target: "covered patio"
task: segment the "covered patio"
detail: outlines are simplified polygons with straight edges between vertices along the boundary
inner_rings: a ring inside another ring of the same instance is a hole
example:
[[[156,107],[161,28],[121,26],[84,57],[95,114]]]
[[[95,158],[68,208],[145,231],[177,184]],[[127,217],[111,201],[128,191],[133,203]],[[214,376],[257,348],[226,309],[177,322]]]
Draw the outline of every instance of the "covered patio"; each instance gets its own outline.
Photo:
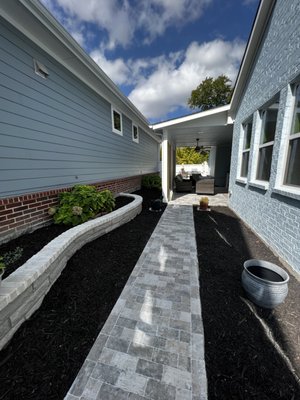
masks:
[[[233,127],[233,122],[229,114],[229,105],[206,111],[199,112],[182,117],[155,124],[152,127],[156,133],[161,136],[162,142],[162,186],[164,201],[168,202],[174,198],[173,183],[176,172],[176,147],[195,147],[197,143],[196,139],[199,139],[199,146],[210,147],[210,154],[209,158],[210,174],[215,178],[215,188],[225,188],[230,167],[230,162]]]

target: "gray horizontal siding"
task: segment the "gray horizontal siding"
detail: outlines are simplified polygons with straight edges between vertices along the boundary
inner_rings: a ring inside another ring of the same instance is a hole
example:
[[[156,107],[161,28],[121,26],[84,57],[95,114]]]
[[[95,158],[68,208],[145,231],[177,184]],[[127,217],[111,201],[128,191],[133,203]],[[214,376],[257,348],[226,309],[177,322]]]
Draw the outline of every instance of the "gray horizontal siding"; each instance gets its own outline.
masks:
[[[131,176],[154,171],[157,169],[158,146],[154,139],[140,129],[140,140],[138,144],[132,141],[132,121],[123,114],[123,136],[113,133],[111,125],[111,105],[85,85],[6,22],[0,19],[0,179],[0,197],[7,197],[13,195],[72,185],[79,182],[88,183]],[[44,79],[35,74],[33,68],[33,57],[43,63],[49,71],[49,79]]]

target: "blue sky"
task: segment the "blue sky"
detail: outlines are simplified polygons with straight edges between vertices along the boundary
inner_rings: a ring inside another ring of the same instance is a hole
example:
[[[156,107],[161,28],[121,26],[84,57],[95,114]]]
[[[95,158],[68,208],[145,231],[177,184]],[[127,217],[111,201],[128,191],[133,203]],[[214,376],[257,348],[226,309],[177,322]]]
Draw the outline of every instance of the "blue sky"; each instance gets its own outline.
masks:
[[[192,90],[204,79],[209,76],[214,77],[224,74],[228,76],[234,84],[256,12],[260,0],[81,0],[40,0],[81,46],[119,87],[122,91],[148,119],[151,123],[187,114],[191,112],[187,105],[187,100]]]

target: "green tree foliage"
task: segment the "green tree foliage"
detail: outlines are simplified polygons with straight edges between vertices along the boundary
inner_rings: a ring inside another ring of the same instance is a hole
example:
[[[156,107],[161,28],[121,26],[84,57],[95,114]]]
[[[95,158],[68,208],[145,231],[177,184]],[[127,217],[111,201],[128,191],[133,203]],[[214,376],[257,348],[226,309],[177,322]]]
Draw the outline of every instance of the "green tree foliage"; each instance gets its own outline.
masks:
[[[195,151],[193,147],[178,147],[176,150],[176,164],[200,164],[208,160],[209,154],[209,152],[204,151],[199,153]]]
[[[188,104],[190,108],[194,109],[198,108],[202,111],[228,104],[230,101],[233,89],[232,89],[230,84],[231,80],[225,75],[221,75],[215,79],[209,77],[203,80],[198,86],[195,90],[192,90],[190,98],[188,100]]]

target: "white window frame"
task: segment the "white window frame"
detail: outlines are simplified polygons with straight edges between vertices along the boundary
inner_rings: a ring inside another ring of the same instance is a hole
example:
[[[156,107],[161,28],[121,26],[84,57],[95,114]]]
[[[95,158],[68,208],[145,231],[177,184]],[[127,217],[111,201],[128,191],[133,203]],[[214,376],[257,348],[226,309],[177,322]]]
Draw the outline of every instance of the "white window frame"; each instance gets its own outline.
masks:
[[[250,115],[252,116],[246,120],[242,124],[242,132],[241,136],[242,136],[241,148],[239,160],[240,160],[238,170],[238,179],[237,179],[239,182],[246,183],[249,175],[250,165],[250,156],[251,144],[253,135],[254,119],[254,115]],[[244,155],[248,153],[248,161],[247,176],[241,176],[243,163]],[[250,122],[252,126],[251,131],[251,135],[250,140],[249,147],[245,148],[247,135],[246,133],[248,128],[247,128]]]
[[[296,110],[296,97],[298,90],[299,92],[299,97],[300,95],[300,83],[297,83],[294,88],[293,95],[293,100],[294,100],[292,117],[291,121],[290,130],[287,142],[285,163],[284,165],[283,180],[283,184],[286,188],[286,186],[294,188],[300,191],[300,185],[296,185],[290,184],[285,182],[289,160],[289,150],[290,142],[296,139],[300,139],[300,126],[299,128],[299,132],[293,133],[290,132],[294,129],[295,117],[295,113],[299,114],[300,110]]]
[[[261,121],[260,128],[259,137],[259,141],[257,151],[257,156],[255,172],[255,177],[254,181],[261,182],[267,186],[270,180],[271,172],[270,170],[270,175],[268,180],[264,180],[260,179],[257,177],[259,165],[260,157],[260,150],[267,147],[272,147],[272,153],[271,162],[272,164],[273,152],[275,137],[275,135],[277,127],[278,117],[278,111],[277,109],[276,125],[273,140],[263,143],[263,137],[266,121],[266,117],[267,113],[271,108],[272,104],[276,104],[277,99],[276,95],[271,102],[269,102],[268,106],[263,107],[259,112]],[[278,110],[279,108],[279,94],[278,96]]]
[[[299,133],[291,135],[291,131],[293,128],[296,100],[296,91],[300,84],[299,78],[293,82],[295,83],[289,85],[287,89],[287,93],[285,99],[283,120],[282,123],[282,128],[279,147],[279,156],[277,160],[276,167],[276,171],[278,171],[275,182],[275,186],[273,190],[274,193],[297,200],[300,200],[300,187],[291,185],[285,184],[285,177],[288,159],[289,147],[290,140],[296,139],[298,137]]]
[[[111,113],[112,127],[112,131],[117,134],[123,136],[123,127],[122,114],[118,109],[113,106],[111,106]],[[115,127],[115,124],[114,115],[116,113],[120,115],[120,130]]]
[[[138,143],[139,143],[139,128],[137,124],[133,123],[132,124],[132,141]],[[135,139],[135,127],[136,129],[137,136]]]

